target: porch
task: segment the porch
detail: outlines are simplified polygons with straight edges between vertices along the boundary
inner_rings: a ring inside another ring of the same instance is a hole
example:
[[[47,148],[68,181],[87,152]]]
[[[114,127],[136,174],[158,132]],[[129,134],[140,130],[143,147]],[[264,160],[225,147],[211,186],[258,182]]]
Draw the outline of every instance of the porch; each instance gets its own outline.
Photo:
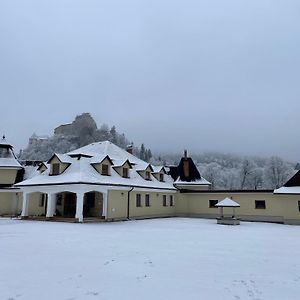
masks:
[[[39,191],[31,190],[23,190],[23,201],[21,218],[24,219],[45,220],[67,222],[102,222],[106,217],[107,197],[108,191],[103,189],[100,191],[96,189],[85,187],[85,189],[80,189],[76,188],[65,190],[61,186],[60,190],[52,188],[52,191],[39,189]]]

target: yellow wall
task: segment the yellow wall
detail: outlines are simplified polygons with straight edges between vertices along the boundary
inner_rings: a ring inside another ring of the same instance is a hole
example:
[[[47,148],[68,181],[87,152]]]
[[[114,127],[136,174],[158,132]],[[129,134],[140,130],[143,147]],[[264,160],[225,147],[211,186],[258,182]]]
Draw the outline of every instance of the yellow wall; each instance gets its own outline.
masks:
[[[12,214],[13,206],[13,202],[15,195],[15,193],[0,193],[0,215],[10,215]]]
[[[154,217],[173,216],[175,215],[176,200],[176,194],[172,193],[153,192],[147,192],[131,191],[130,194],[130,218],[147,218]],[[108,196],[108,212],[107,219],[127,219],[128,191],[109,191]],[[173,194],[173,199],[175,206],[171,207],[172,206],[163,207],[163,195],[167,195],[167,202],[169,205],[169,196]],[[141,199],[142,207],[136,207],[136,194],[141,194]],[[150,207],[145,207],[145,197],[146,193],[150,195]]]
[[[44,201],[44,206],[40,207],[39,205],[40,201],[41,193],[37,192],[35,193],[31,193],[29,197],[29,216],[35,216],[44,215],[45,213],[45,209],[46,201]]]
[[[22,207],[22,193],[8,192],[1,192],[0,195],[0,216],[3,215],[17,215],[21,213]],[[15,196],[18,194],[18,197]]]
[[[0,169],[0,184],[4,184],[11,185],[15,183],[16,175],[17,177],[17,171],[19,170],[13,169]]]
[[[300,224],[300,213],[298,209],[298,200],[300,200],[300,196],[290,195],[275,195],[272,193],[229,193],[182,193],[178,195],[176,211],[178,215],[197,216],[201,217],[214,218],[220,214],[219,208],[209,208],[209,200],[216,200],[220,201],[227,197],[232,197],[232,199],[240,204],[240,208],[236,208],[236,214],[245,220],[267,221],[293,223],[299,221]],[[266,205],[266,209],[255,209],[255,200],[265,200]],[[232,214],[232,208],[224,208],[224,213],[230,215]]]

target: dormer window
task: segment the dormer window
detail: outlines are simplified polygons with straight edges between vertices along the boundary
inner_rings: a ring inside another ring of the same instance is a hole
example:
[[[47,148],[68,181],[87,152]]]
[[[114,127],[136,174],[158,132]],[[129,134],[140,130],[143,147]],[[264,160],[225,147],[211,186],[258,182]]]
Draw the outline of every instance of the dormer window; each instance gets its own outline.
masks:
[[[108,164],[102,164],[101,173],[103,175],[104,175],[108,176],[109,174],[109,168]]]
[[[51,174],[54,175],[59,175],[60,173],[60,164],[58,163],[53,163],[52,166],[52,170]]]
[[[151,175],[150,171],[146,171],[145,174],[145,179],[147,180],[151,180]]]
[[[122,170],[122,177],[127,178],[129,178],[129,175],[128,168],[125,168],[125,166]]]
[[[164,174],[160,173],[159,176],[159,180],[160,182],[164,182]]]

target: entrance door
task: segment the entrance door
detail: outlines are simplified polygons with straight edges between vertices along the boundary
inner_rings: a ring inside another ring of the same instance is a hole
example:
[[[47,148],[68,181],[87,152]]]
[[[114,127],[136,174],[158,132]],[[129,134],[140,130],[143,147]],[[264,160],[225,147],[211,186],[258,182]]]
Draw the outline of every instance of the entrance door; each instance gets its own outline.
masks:
[[[75,217],[76,209],[76,194],[72,193],[65,193],[64,198],[64,217],[69,217],[73,218]]]

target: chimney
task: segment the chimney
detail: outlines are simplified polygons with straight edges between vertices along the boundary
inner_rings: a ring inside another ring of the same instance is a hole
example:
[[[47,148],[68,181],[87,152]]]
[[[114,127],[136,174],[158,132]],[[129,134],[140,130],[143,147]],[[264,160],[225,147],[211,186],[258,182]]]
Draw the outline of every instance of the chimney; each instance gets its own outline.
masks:
[[[128,153],[133,154],[133,144],[129,144],[131,145],[127,145],[126,150]]]
[[[184,153],[184,157],[186,160],[187,156],[187,150],[185,148]]]
[[[187,150],[184,150],[183,165],[183,171],[184,177],[188,178],[190,177],[190,173],[189,162],[187,158],[188,158],[187,154]]]

